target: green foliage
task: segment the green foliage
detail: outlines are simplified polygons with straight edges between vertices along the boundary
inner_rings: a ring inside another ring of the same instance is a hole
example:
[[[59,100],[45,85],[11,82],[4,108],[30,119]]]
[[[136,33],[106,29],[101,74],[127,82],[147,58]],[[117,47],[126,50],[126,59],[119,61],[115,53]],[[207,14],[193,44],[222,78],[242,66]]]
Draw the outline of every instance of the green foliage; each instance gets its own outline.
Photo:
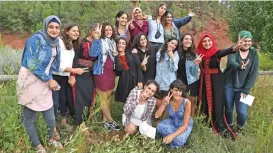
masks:
[[[265,71],[272,70],[273,68],[272,53],[265,52],[267,53],[259,53],[259,63],[260,61],[259,65],[259,69]]]
[[[0,75],[9,75],[18,74],[20,69],[21,63],[22,54],[23,52],[19,50],[15,50],[8,46],[4,46],[1,41],[1,34],[0,36]]]
[[[272,11],[273,6],[273,2],[271,1],[238,1],[230,2],[231,9],[226,19],[228,20],[229,24],[229,33],[233,41],[236,41],[238,38],[238,33],[242,30],[247,30],[251,32],[253,36],[253,40],[257,43],[261,45],[261,49],[272,53],[273,42],[272,38],[273,32],[273,23],[272,25],[273,17],[273,9]]]
[[[54,148],[47,145],[46,127],[41,114],[38,117],[37,122],[39,135],[48,152],[84,152],[105,153],[105,152],[118,153],[141,152],[139,153],[172,152],[176,153],[184,152],[193,153],[197,152],[212,153],[219,153],[238,152],[242,153],[267,152],[271,152],[273,148],[273,140],[272,136],[273,132],[273,121],[272,113],[273,105],[271,102],[273,101],[272,92],[273,79],[269,76],[260,76],[257,83],[250,93],[256,97],[253,106],[249,107],[248,113],[248,118],[244,135],[239,135],[235,141],[218,136],[211,132],[208,127],[203,121],[205,117],[194,117],[194,127],[186,146],[175,150],[169,148],[161,144],[160,141],[146,140],[141,135],[129,136],[125,135],[123,140],[121,140],[117,137],[108,137],[112,133],[104,131],[101,123],[89,122],[87,126],[91,134],[89,138],[83,134],[83,130],[87,128],[82,125],[74,130],[73,132],[66,132],[66,128],[60,128],[62,137],[61,140],[65,147],[63,151],[56,151]],[[0,151],[9,152],[34,152],[32,148],[23,125],[22,107],[17,105],[17,97],[14,97],[15,93],[15,81],[0,84],[0,113]],[[122,109],[122,104],[111,99],[111,109],[114,120],[118,121],[121,119]]]

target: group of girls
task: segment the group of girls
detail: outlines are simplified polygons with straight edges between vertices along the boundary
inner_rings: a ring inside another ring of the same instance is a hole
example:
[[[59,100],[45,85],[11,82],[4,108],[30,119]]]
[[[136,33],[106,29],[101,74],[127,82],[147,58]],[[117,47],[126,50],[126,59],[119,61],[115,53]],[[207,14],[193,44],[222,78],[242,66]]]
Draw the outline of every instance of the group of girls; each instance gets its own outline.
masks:
[[[224,134],[227,130],[224,123],[223,108],[224,80],[219,66],[221,57],[234,53],[241,47],[245,38],[239,39],[237,44],[231,48],[219,51],[212,36],[208,34],[203,34],[196,51],[192,34],[180,34],[180,27],[188,23],[195,14],[191,12],[184,18],[174,20],[171,11],[166,11],[167,6],[164,2],[157,7],[153,16],[144,15],[139,7],[134,8],[132,12],[132,19],[128,22],[128,14],[123,11],[119,11],[116,16],[115,28],[108,22],[92,24],[89,28],[86,37],[80,40],[81,33],[79,25],[72,23],[64,25],[64,30],[60,34],[61,22],[57,16],[48,16],[44,22],[44,28],[30,37],[26,42],[17,84],[17,89],[19,97],[19,104],[23,105],[24,125],[31,141],[38,153],[46,152],[39,140],[35,124],[37,112],[42,112],[48,128],[49,143],[58,148],[62,148],[62,144],[59,142],[60,136],[56,128],[55,118],[59,109],[62,119],[61,124],[68,125],[66,117],[67,111],[74,119],[76,125],[80,125],[88,117],[96,98],[100,103],[103,114],[103,126],[108,130],[119,130],[120,126],[112,117],[110,109],[110,100],[115,84],[115,77],[119,77],[114,100],[124,103],[123,125],[126,133],[134,134],[138,126],[137,121],[146,122],[151,126],[153,117],[162,119],[158,124],[156,130],[158,135],[163,138],[163,142],[174,148],[184,145],[191,132],[193,125],[193,117],[196,109],[197,95],[202,103],[202,112],[207,115],[213,130]],[[200,84],[198,80],[200,72]]]

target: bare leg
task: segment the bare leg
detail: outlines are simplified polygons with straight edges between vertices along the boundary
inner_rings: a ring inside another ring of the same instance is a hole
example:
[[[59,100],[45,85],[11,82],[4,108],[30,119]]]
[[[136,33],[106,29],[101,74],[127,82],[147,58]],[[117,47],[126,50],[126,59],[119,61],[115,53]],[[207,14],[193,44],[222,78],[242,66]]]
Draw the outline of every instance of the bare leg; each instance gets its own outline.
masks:
[[[113,119],[110,112],[110,100],[112,92],[112,90],[108,90],[110,91],[104,92],[103,93],[104,98],[103,99],[104,101],[102,105],[103,117],[104,121],[113,121]]]
[[[196,102],[196,97],[189,96],[189,98],[188,98],[191,102],[191,117],[194,117],[195,115],[196,106],[197,100]]]

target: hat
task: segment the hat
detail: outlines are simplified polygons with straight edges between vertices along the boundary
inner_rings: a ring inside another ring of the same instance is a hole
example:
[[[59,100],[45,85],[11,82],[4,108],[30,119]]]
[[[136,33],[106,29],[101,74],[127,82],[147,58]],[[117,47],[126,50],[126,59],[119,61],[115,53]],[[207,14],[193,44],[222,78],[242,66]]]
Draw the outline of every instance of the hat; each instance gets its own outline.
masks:
[[[252,34],[248,31],[243,31],[239,32],[239,37],[241,38],[245,37],[246,38],[251,38],[252,40]]]

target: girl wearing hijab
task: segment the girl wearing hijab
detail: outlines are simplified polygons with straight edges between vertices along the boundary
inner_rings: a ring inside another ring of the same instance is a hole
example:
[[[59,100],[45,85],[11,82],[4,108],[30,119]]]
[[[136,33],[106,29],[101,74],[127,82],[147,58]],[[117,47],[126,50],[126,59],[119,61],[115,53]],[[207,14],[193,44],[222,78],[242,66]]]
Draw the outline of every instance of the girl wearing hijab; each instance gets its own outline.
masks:
[[[180,28],[190,22],[192,18],[195,14],[191,12],[191,10],[190,9],[189,15],[185,17],[173,20],[173,15],[171,11],[166,11],[162,17],[161,20],[161,22],[164,28],[164,39],[165,41],[172,37],[176,37],[179,41],[181,37]]]
[[[45,121],[47,125],[48,132],[49,144],[53,145],[56,148],[63,148],[62,144],[56,140],[53,139],[55,124],[55,120],[52,96],[52,90],[55,91],[60,89],[59,85],[52,77],[52,71],[59,71],[60,59],[60,54],[59,41],[58,37],[60,33],[61,21],[57,16],[52,15],[47,17],[44,21],[44,28],[33,35],[27,40],[25,46],[19,74],[17,82],[18,103],[23,106],[23,115],[24,119],[23,122],[32,144],[38,151],[38,153],[44,153],[46,152],[40,141],[37,133],[37,129],[35,124],[38,111],[41,112]]]
[[[130,39],[130,43],[132,43],[134,39],[138,34],[142,33],[146,35],[147,37],[148,33],[148,22],[145,20],[143,20],[143,16],[142,11],[139,7],[137,7],[133,9],[132,14],[132,21],[129,25]]]
[[[202,36],[197,48],[197,53],[203,57],[198,59],[197,58],[196,62],[199,66],[201,71],[200,76],[199,95],[198,99],[201,104],[201,111],[206,115],[207,115],[209,120],[211,124],[212,130],[215,132],[220,132],[220,135],[227,136],[231,133],[235,139],[234,134],[224,121],[224,106],[225,102],[224,89],[224,76],[220,68],[220,62],[221,58],[229,54],[235,53],[239,49],[242,44],[243,39],[241,40],[239,39],[236,45],[227,49],[222,50],[216,49],[216,44],[213,37],[209,34],[205,33]]]
[[[93,44],[89,53],[90,56],[97,59],[94,64],[93,69],[94,78],[96,91],[96,96],[99,96],[100,102],[102,107],[103,115],[104,127],[108,130],[119,130],[120,128],[118,124],[114,121],[111,115],[110,108],[110,101],[112,93],[113,88],[114,90],[115,84],[115,79],[116,75],[114,70],[115,64],[115,59],[118,53],[117,54],[116,48],[116,44],[114,40],[114,33],[112,25],[109,24],[111,23],[103,23],[101,31],[102,32],[98,34],[93,41]],[[102,34],[101,36],[99,35]]]

